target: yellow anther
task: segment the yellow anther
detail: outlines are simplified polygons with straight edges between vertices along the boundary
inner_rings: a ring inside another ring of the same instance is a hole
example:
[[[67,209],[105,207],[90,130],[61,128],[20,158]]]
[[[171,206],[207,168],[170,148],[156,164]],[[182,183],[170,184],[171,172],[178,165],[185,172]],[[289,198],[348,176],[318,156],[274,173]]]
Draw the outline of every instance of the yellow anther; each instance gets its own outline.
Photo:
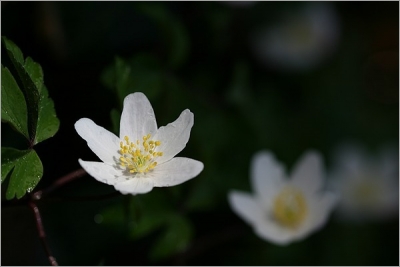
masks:
[[[127,136],[125,136],[124,139],[129,146],[129,137]]]
[[[163,153],[154,151],[158,145],[159,147],[162,142],[155,140],[150,140],[151,135],[148,134],[142,137],[142,143],[139,139],[131,143],[128,136],[124,136],[125,142],[120,141],[120,148],[119,152],[121,155],[119,162],[120,166],[125,167],[131,173],[145,173],[151,171],[157,165],[156,158],[163,155]]]
[[[289,187],[282,190],[275,198],[273,204],[273,213],[276,220],[283,226],[290,228],[297,228],[304,220],[308,212],[307,205],[306,201],[302,192],[296,189]]]

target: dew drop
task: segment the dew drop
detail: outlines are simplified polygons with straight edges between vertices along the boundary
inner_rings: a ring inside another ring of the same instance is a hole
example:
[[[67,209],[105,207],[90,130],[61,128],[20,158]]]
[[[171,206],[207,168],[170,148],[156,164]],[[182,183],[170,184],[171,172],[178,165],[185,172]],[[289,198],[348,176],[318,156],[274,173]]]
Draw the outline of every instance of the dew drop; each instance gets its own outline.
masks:
[[[32,192],[33,188],[34,187],[28,187],[26,191],[29,193]]]

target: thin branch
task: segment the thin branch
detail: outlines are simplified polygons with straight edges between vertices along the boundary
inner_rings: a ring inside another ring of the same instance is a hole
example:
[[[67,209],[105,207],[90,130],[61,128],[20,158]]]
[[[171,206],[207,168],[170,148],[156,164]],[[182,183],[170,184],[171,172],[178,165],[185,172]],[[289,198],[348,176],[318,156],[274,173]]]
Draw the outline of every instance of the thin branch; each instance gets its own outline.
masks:
[[[87,174],[87,172],[82,168],[79,169],[68,174],[62,177],[57,180],[50,186],[46,188],[33,193],[32,198],[34,200],[39,200],[44,196],[42,195],[46,195],[50,193],[61,186]]]
[[[49,243],[47,243],[45,231],[43,226],[42,219],[40,214],[39,209],[36,204],[32,201],[31,200],[28,204],[34,213],[36,221],[36,225],[39,235],[39,237],[48,257],[49,261],[52,266],[58,266],[58,264],[54,256],[53,257],[48,244]]]

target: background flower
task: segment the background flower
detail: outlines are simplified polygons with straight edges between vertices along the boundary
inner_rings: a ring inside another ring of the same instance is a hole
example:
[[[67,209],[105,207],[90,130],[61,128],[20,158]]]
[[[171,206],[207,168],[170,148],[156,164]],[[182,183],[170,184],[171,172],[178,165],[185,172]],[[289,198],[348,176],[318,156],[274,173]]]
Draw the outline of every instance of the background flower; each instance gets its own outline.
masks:
[[[382,221],[398,217],[399,199],[398,181],[399,171],[399,157],[397,148],[388,146],[381,149],[376,155],[366,152],[360,145],[353,143],[348,143],[340,146],[335,153],[333,165],[331,173],[332,186],[340,195],[340,201],[338,207],[337,214],[340,219],[344,221],[360,222],[377,221]]]
[[[232,191],[229,195],[229,201],[232,209],[248,223],[253,227],[256,234],[262,238],[271,242],[281,245],[285,245],[293,241],[304,239],[308,235],[322,227],[326,222],[328,217],[336,202],[336,198],[333,194],[323,191],[324,174],[320,155],[314,152],[307,152],[299,161],[294,168],[290,179],[287,179],[283,166],[276,161],[272,153],[263,151],[256,154],[252,160],[251,173],[251,177],[252,187],[255,194],[253,195],[237,191]]]
[[[254,53],[262,63],[273,68],[294,71],[302,71],[312,69],[328,58],[337,47],[339,39],[340,28],[339,19],[334,8],[330,3],[324,2],[309,2],[299,7],[295,7],[290,10],[285,10],[280,13],[280,17],[276,19],[275,24],[266,26],[256,31],[252,41],[252,45]]]

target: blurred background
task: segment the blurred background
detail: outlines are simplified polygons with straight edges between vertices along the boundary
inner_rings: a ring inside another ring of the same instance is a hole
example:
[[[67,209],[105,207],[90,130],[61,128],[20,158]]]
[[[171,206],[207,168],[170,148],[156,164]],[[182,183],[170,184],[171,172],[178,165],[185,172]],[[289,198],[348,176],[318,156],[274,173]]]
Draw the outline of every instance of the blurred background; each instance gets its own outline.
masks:
[[[60,265],[399,265],[399,229],[398,210],[381,220],[354,222],[341,219],[335,211],[324,228],[301,241],[282,247],[261,239],[229,207],[226,194],[232,189],[250,191],[249,167],[252,155],[262,149],[271,150],[290,172],[295,161],[309,148],[322,152],[328,180],[335,167],[333,152],[344,142],[357,142],[371,155],[378,155],[382,146],[391,147],[398,153],[399,137],[399,2],[254,2],[1,2],[2,34],[17,44],[26,57],[30,56],[42,66],[46,85],[61,123],[59,133],[36,147],[44,166],[44,175],[36,189],[44,188],[60,177],[79,168],[78,159],[98,160],[74,129],[74,122],[83,117],[90,118],[98,124],[117,133],[123,98],[128,94],[137,91],[144,92],[152,103],[159,127],[173,121],[188,107],[196,116],[189,143],[180,155],[203,161],[205,169],[199,176],[181,185],[169,188],[155,188],[146,195],[122,196],[94,201],[68,201],[67,197],[101,195],[113,192],[113,188],[86,176],[64,186],[39,203],[50,247]],[[48,265],[48,260],[38,237],[32,212],[27,206],[1,208],[1,264],[6,265]],[[25,148],[27,144],[6,125],[1,124],[2,146]],[[394,176],[398,202],[398,161]],[[2,46],[2,65],[10,65]],[[51,197],[65,197],[65,201],[52,201]]]

